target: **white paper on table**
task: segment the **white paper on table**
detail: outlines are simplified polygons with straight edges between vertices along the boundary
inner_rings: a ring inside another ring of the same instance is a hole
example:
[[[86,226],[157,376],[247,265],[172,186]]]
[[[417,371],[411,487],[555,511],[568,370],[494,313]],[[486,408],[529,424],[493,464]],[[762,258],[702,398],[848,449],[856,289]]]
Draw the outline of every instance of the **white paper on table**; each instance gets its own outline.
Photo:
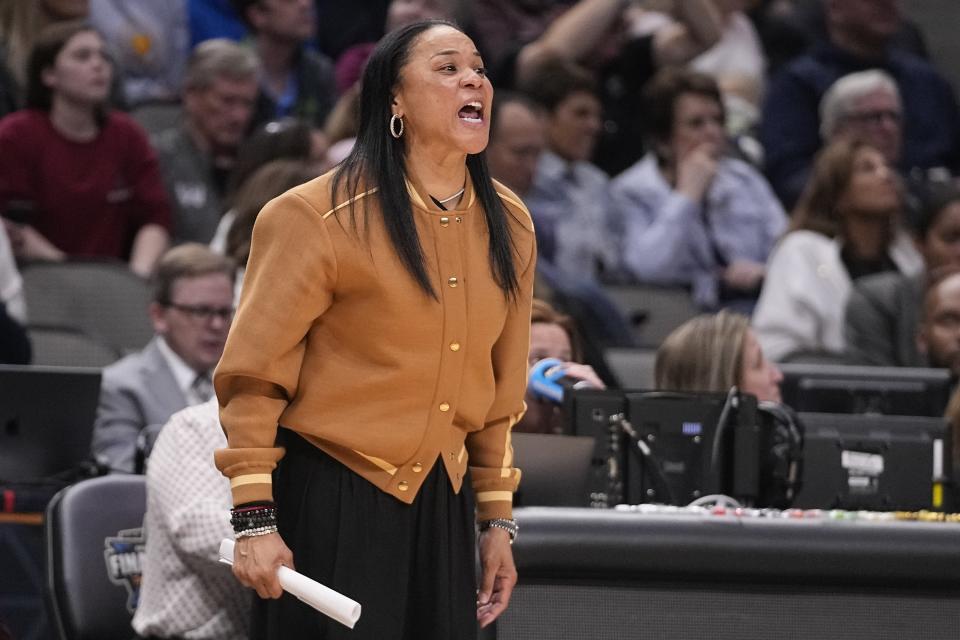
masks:
[[[288,568],[281,566],[278,570],[278,579],[283,589],[315,609],[331,618],[352,629],[361,615],[361,605],[355,601],[304,575]],[[234,556],[234,541],[229,539],[222,539],[219,550],[220,561],[232,565]]]

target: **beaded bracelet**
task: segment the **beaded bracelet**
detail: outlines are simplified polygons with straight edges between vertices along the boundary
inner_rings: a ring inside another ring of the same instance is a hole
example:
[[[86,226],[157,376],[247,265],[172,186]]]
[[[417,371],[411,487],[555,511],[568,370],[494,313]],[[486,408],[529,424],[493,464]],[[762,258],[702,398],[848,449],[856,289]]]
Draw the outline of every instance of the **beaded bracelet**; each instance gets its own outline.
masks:
[[[279,532],[276,525],[271,525],[262,527],[250,528],[235,532],[235,538],[239,539],[247,537],[255,537]]]
[[[255,530],[272,527],[275,528],[277,524],[277,509],[272,506],[259,506],[255,507],[246,507],[231,510],[231,519],[230,521],[236,535],[246,531]]]

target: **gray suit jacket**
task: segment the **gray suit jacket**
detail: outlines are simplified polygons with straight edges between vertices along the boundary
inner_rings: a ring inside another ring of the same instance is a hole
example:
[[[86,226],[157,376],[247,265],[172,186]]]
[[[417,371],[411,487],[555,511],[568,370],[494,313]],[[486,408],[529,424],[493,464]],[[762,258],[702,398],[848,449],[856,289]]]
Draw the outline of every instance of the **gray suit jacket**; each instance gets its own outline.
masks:
[[[103,372],[100,400],[93,434],[92,451],[97,459],[114,470],[134,472],[139,437],[145,428],[158,429],[177,411],[186,407],[188,403],[158,345],[158,338],[154,338],[142,351],[128,356],[105,368]]]
[[[926,275],[905,276],[899,273],[890,272],[865,277],[857,280],[847,303],[845,329],[848,357],[853,364],[881,366],[922,367],[928,366],[925,358],[917,351],[916,334],[919,322]]]

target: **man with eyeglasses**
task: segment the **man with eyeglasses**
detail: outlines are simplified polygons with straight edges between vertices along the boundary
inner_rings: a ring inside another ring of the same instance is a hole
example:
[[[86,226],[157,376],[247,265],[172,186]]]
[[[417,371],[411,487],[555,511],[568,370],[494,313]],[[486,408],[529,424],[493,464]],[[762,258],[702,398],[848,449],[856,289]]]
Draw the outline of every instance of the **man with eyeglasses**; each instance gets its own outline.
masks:
[[[949,83],[930,62],[897,47],[895,39],[903,20],[898,0],[823,0],[828,38],[786,65],[771,80],[763,109],[760,138],[765,150],[767,176],[786,208],[791,209],[809,177],[812,161],[822,142],[817,130],[821,125],[817,107],[829,87],[842,76],[873,68],[886,72],[895,82],[901,96],[902,128],[902,148],[897,166],[903,173],[956,170],[960,161],[960,109]],[[870,109],[860,117],[892,129],[890,109]]]
[[[154,278],[154,296],[149,309],[156,336],[142,351],[130,355],[104,369],[99,409],[94,429],[92,448],[96,459],[113,471],[142,472],[143,461],[161,427],[177,410],[209,400],[213,395],[211,375],[221,356],[234,312],[234,284],[236,268],[232,260],[213,252],[204,245],[189,243],[170,249],[159,262]]]
[[[901,159],[902,139],[902,101],[895,80],[887,73],[877,68],[844,75],[830,86],[820,103],[820,132],[822,141],[827,144],[838,138],[851,138],[864,141],[882,153],[890,166],[898,167]]]

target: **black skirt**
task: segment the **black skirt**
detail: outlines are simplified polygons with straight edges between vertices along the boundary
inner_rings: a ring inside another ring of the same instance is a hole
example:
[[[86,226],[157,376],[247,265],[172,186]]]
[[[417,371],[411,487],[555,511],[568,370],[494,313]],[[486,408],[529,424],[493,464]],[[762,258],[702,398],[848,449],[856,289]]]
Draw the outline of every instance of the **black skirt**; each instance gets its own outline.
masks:
[[[293,553],[295,569],[361,603],[363,613],[353,630],[333,621],[286,593],[278,600],[255,600],[250,638],[257,640],[336,640],[387,640],[416,639],[473,640],[477,637],[475,556],[474,499],[468,480],[458,494],[454,493],[442,463],[438,459],[412,505],[407,505],[379,489],[290,430],[280,428],[278,444],[288,449],[274,473],[274,493],[278,508],[280,534]]]

